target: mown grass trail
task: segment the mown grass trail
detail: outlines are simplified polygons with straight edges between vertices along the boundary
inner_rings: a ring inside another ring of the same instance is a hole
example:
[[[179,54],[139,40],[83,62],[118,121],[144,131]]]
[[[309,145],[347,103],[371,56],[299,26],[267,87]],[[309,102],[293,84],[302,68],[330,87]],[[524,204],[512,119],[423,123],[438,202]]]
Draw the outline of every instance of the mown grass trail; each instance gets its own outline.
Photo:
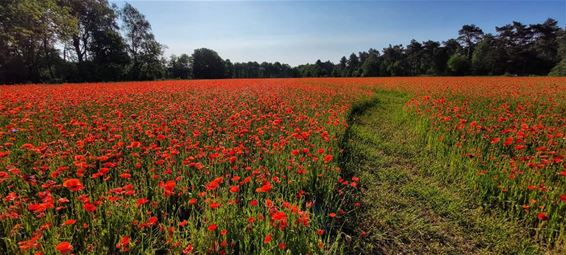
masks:
[[[363,181],[362,209],[359,214],[356,228],[367,231],[367,236],[354,243],[354,248],[349,251],[354,254],[534,254],[543,253],[542,249],[530,241],[527,231],[514,221],[500,216],[496,210],[485,210],[473,196],[473,192],[463,181],[445,180],[439,173],[449,164],[448,159],[438,158],[427,151],[425,140],[416,133],[419,123],[411,114],[402,109],[409,98],[407,94],[379,91],[373,99],[362,103],[354,107],[350,119],[350,127],[344,139],[345,154],[343,167],[349,172],[360,177]]]

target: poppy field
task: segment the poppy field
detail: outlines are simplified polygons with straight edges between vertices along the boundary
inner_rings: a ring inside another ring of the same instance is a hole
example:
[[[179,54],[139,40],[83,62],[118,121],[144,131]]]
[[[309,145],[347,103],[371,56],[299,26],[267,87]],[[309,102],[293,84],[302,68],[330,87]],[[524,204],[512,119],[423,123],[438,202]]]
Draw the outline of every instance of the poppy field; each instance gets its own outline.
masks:
[[[497,208],[532,232],[532,238],[545,245],[560,246],[566,241],[566,78],[383,78],[273,79],[134,82],[77,84],[0,86],[0,253],[5,254],[281,254],[344,254],[350,238],[364,238],[365,226],[355,225],[355,214],[361,207],[359,199],[368,183],[343,167],[342,139],[348,128],[348,118],[355,103],[372,97],[377,90],[392,90],[410,94],[404,109],[421,123],[414,128],[428,141],[427,151],[449,157],[452,166],[439,175],[474,186],[478,203]]]

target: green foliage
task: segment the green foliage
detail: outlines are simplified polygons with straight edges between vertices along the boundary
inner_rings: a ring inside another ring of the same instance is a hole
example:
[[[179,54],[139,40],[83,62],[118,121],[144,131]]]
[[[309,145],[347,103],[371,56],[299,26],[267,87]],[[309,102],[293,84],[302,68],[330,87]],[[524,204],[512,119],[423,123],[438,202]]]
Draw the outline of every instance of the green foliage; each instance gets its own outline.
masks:
[[[549,76],[566,76],[566,59],[564,59],[560,62],[554,67],[553,68],[549,74]]]
[[[333,75],[338,75],[338,73],[334,71],[335,67],[333,63],[329,61],[323,62],[321,60],[317,60],[314,64],[309,64],[301,65],[296,68],[298,74],[302,77],[329,77]]]
[[[359,72],[358,71],[360,63],[359,57],[354,53],[352,53],[349,58],[348,61],[347,73],[349,77],[354,77],[359,76]]]
[[[549,74],[551,76],[566,76],[566,31],[562,30],[556,40],[559,47],[557,51],[557,58],[562,59],[559,63],[554,66]]]
[[[472,53],[476,44],[480,41],[483,36],[483,32],[482,29],[473,24],[469,25],[464,25],[459,31],[459,35],[458,40],[460,40],[464,46],[466,51],[466,55],[469,61],[472,57]]]
[[[92,80],[111,81],[116,81],[123,80],[126,78],[128,66],[131,60],[127,52],[126,45],[123,39],[117,31],[111,30],[99,31],[93,34],[93,42],[90,48],[90,50],[93,55],[92,62],[94,66],[94,72]]]
[[[379,74],[379,65],[378,58],[379,57],[374,54],[369,54],[368,58],[365,60],[362,66],[362,76],[367,77],[371,77],[378,76]]]
[[[496,44],[494,37],[490,35],[486,35],[484,39],[479,43],[477,45],[473,53],[471,62],[472,68],[473,73],[477,75],[488,75],[499,74],[503,71],[498,68],[498,63],[500,59],[500,52]]]
[[[165,71],[164,63],[161,58],[163,51],[163,46],[155,40],[153,33],[151,31],[151,26],[143,14],[142,14],[130,4],[126,3],[121,12],[122,20],[123,21],[126,33],[126,37],[129,44],[128,48],[132,59],[132,64],[129,71],[129,78],[133,80],[154,80],[164,77]]]
[[[76,20],[69,13],[69,8],[59,5],[57,0],[5,0],[0,6],[0,70],[0,82],[36,82],[54,79],[54,68],[53,64],[58,56],[57,52],[54,47],[57,38],[66,38],[76,25]]]
[[[78,27],[65,43],[70,45],[71,56],[76,58],[77,63],[78,75],[77,80],[96,81],[116,81],[126,79],[127,69],[130,63],[130,59],[127,50],[127,45],[120,33],[116,21],[118,17],[118,13],[106,1],[92,0],[85,1],[76,1],[70,2],[71,13],[79,22]]]
[[[191,73],[190,64],[190,58],[187,54],[183,54],[178,57],[174,55],[171,56],[167,67],[168,76],[169,78],[180,79],[186,79],[190,78]]]
[[[455,54],[450,57],[450,58],[447,63],[448,68],[452,74],[459,75],[463,75],[467,73],[469,69],[470,65],[470,64],[466,56],[459,54]]]
[[[224,78],[225,72],[225,67],[224,62],[217,52],[213,50],[205,48],[195,49],[191,57],[192,73],[192,77],[198,79],[205,79]]]

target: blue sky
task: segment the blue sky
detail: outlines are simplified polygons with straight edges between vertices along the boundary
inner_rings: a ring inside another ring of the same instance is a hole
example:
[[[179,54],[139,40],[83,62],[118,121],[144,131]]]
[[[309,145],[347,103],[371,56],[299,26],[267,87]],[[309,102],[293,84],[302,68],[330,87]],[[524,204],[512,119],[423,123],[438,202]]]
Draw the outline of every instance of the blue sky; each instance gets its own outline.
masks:
[[[430,39],[440,41],[457,37],[457,32],[463,24],[476,24],[486,32],[495,32],[495,27],[510,23],[514,20],[527,24],[543,22],[548,17],[556,19],[563,28],[566,20],[566,0],[550,1],[539,0],[523,1],[464,1],[454,0],[432,1],[234,1],[151,1],[132,0],[128,1],[145,15],[151,24],[157,40],[168,47],[165,52],[167,56],[172,54],[191,53],[196,48],[206,47],[216,50],[224,59],[229,58],[232,62],[253,61],[278,61],[295,65],[314,62],[318,59],[337,62],[341,56],[371,48],[381,49],[391,44],[407,44],[412,38],[422,41]],[[110,0],[121,7],[122,1]]]

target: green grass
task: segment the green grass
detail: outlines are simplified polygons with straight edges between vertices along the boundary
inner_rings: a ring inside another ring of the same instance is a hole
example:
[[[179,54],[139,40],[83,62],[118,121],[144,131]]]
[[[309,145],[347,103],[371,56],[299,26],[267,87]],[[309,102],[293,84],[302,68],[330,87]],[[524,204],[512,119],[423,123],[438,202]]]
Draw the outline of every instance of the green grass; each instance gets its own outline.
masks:
[[[343,141],[345,152],[342,159],[345,172],[360,177],[362,185],[362,209],[358,211],[356,224],[348,227],[354,231],[365,231],[368,235],[352,242],[350,251],[354,254],[537,254],[543,252],[542,248],[532,242],[528,232],[519,222],[507,218],[496,209],[483,208],[471,185],[467,185],[466,179],[460,175],[450,175],[446,172],[454,168],[451,158],[433,154],[427,147],[427,140],[418,132],[424,128],[418,119],[403,108],[410,95],[397,92],[378,91],[375,97],[360,103],[354,108],[350,117],[350,127]]]

